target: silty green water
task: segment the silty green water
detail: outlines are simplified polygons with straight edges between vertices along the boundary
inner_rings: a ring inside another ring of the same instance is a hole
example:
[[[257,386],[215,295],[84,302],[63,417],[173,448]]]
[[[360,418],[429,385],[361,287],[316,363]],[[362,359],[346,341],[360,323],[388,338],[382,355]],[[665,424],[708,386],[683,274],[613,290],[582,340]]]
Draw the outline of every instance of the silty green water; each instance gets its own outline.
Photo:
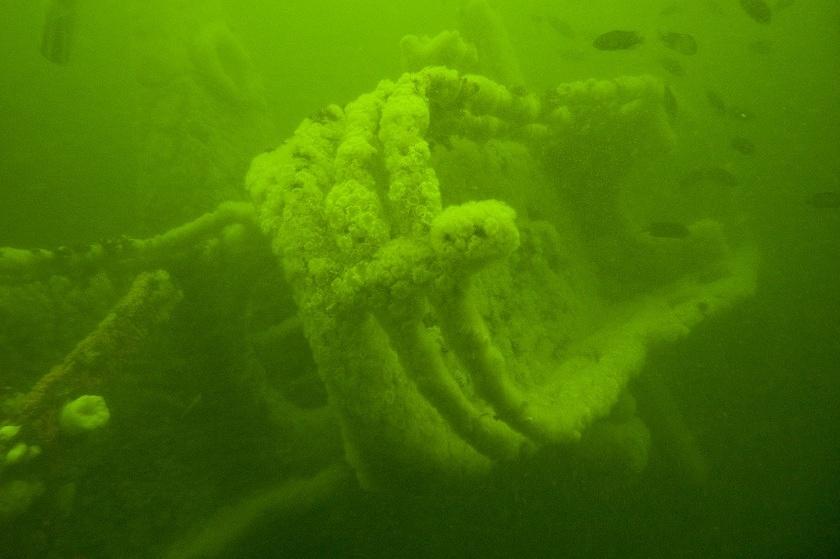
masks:
[[[830,557],[840,548],[838,413],[840,173],[835,154],[840,132],[836,103],[840,10],[831,0],[573,2],[526,1],[343,2],[53,0],[0,7],[3,133],[0,145],[0,557]]]

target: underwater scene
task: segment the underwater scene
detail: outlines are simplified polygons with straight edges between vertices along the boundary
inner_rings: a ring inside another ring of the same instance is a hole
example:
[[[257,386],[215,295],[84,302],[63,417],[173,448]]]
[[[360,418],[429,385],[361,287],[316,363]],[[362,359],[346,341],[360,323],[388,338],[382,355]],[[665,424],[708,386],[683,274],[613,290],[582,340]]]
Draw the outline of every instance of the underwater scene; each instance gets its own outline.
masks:
[[[840,554],[840,2],[828,0],[40,0],[0,4],[0,461],[0,555],[3,559],[488,558],[827,558]]]

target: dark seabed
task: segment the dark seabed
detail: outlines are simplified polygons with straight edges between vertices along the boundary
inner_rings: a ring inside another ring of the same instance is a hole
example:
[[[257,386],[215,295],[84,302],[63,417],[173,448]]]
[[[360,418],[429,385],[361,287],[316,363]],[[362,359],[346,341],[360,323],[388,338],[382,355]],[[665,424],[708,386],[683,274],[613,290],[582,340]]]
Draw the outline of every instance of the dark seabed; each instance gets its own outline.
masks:
[[[229,0],[49,0],[1,4],[0,135],[0,558],[17,559],[395,557],[828,558],[840,555],[840,128],[836,83],[840,70],[840,5],[834,0],[662,0],[566,2],[543,0],[311,1]]]

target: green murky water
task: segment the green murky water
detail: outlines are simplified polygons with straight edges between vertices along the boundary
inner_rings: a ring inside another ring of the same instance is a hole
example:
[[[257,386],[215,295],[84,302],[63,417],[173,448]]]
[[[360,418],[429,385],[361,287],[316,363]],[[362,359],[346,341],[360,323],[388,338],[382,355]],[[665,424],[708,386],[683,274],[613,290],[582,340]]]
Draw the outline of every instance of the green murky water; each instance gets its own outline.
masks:
[[[833,0],[676,0],[345,2],[53,0],[3,3],[0,13],[0,355],[0,558],[481,557],[832,557],[840,551],[840,268],[840,115],[836,101],[840,51],[840,8]]]

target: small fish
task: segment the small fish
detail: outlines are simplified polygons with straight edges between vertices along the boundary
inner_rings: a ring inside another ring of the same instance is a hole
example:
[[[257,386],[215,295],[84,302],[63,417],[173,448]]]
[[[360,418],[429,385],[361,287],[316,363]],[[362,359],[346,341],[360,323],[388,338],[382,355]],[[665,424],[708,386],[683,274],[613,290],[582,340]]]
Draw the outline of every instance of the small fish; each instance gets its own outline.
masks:
[[[769,55],[773,53],[775,49],[772,41],[768,40],[755,40],[748,44],[749,49],[753,52],[760,55]]]
[[[70,52],[74,36],[76,11],[75,6],[75,0],[50,0],[45,17],[42,32],[40,52],[46,59],[55,64],[63,65],[69,62]]]
[[[603,50],[624,50],[633,48],[642,43],[644,39],[638,32],[623,30],[614,30],[602,34],[595,38],[592,44],[596,49]]]
[[[707,0],[705,3],[705,8],[708,13],[719,16],[725,15],[725,11],[716,0]]]
[[[737,136],[732,138],[730,145],[733,149],[744,155],[753,155],[755,152],[755,146],[753,142],[747,138],[741,136]]]
[[[672,123],[677,120],[678,110],[678,104],[677,100],[668,84],[665,84],[663,91],[663,103],[666,114]]]
[[[179,418],[183,419],[195,409],[201,402],[203,398],[203,393],[198,393],[184,408]]]
[[[685,6],[677,2],[673,2],[673,3],[666,5],[659,13],[660,16],[669,16],[679,14],[685,10]]]
[[[727,107],[726,103],[719,94],[711,90],[706,90],[706,97],[709,104],[712,108],[716,110],[719,114],[724,115],[727,113]]]
[[[523,85],[515,85],[508,88],[511,94],[516,97],[523,97],[528,95],[528,89]]]
[[[703,183],[713,183],[733,187],[739,184],[738,178],[729,171],[721,167],[715,166],[708,166],[696,168],[687,173],[680,181],[681,186],[693,186]]]
[[[781,11],[790,7],[795,4],[795,0],[777,0],[774,6],[774,11]]]
[[[675,76],[684,76],[685,72],[684,68],[681,63],[677,60],[673,58],[669,57],[663,57],[659,59],[660,64],[666,71]]]
[[[721,96],[712,90],[706,90],[706,97],[709,104],[714,110],[722,116],[726,116],[735,120],[744,121],[750,121],[755,118],[755,114],[750,110],[743,107],[728,105]]]
[[[806,201],[809,205],[815,208],[826,209],[831,209],[840,208],[840,191],[827,191],[814,193]]]
[[[547,21],[551,28],[560,35],[568,39],[572,39],[576,38],[576,33],[570,24],[554,15],[547,16]]]
[[[755,114],[748,109],[741,107],[733,106],[729,106],[726,111],[726,115],[733,119],[741,121],[750,121],[755,118]]]
[[[660,32],[659,36],[664,45],[669,48],[684,55],[693,55],[697,53],[698,49],[698,45],[694,37],[688,34],[675,32]]]
[[[687,238],[691,234],[689,230],[685,225],[675,222],[652,222],[642,230],[653,237],[661,238],[678,239]]]
[[[772,13],[768,4],[763,0],[740,0],[740,7],[755,21],[764,24],[769,24],[772,19]]]
[[[569,48],[561,50],[558,54],[559,59],[575,62],[585,61],[588,55],[586,51],[576,48]]]

